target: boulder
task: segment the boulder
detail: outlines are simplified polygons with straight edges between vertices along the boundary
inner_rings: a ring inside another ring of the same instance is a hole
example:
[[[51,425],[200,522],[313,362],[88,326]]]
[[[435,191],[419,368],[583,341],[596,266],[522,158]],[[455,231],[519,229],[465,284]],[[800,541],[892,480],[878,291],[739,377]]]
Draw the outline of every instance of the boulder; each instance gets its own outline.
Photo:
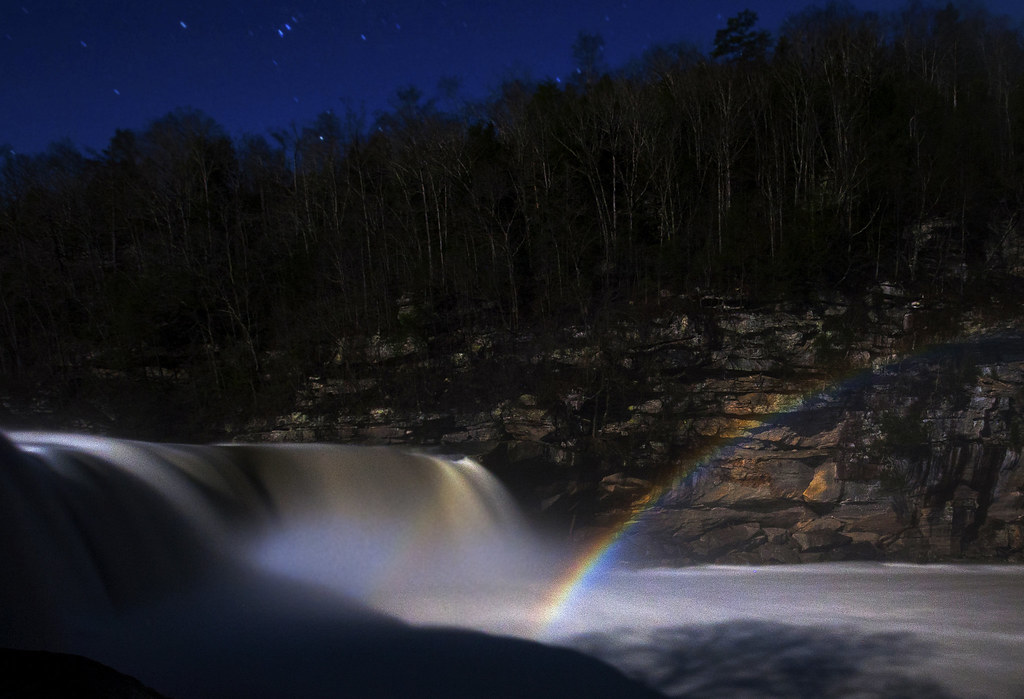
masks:
[[[768,564],[794,564],[802,562],[798,552],[794,547],[776,543],[769,543],[757,548],[757,553],[761,562]]]
[[[836,479],[836,464],[832,462],[816,470],[812,479],[801,495],[805,501],[813,505],[834,505],[842,496],[842,483]]]
[[[718,528],[707,532],[692,544],[693,551],[702,557],[715,558],[721,554],[743,548],[746,543],[751,541],[761,530],[758,524],[749,523]]]
[[[801,553],[815,553],[827,551],[849,544],[852,538],[840,532],[844,525],[841,521],[833,517],[823,517],[821,518],[805,522],[798,526],[792,536],[793,541],[799,546]]]

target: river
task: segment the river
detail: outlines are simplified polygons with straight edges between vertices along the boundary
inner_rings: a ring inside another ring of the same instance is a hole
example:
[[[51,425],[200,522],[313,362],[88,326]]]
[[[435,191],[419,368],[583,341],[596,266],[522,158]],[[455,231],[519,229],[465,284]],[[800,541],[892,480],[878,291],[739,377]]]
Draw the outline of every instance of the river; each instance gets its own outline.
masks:
[[[586,575],[567,575],[576,563],[529,531],[496,481],[476,464],[383,449],[325,446],[174,446],[57,434],[21,433],[0,444],[1,647],[83,654],[126,672],[170,696],[371,696],[701,696],[956,696],[1011,697],[1024,695],[1024,567],[989,565],[824,564],[758,567],[622,568],[611,557]]]

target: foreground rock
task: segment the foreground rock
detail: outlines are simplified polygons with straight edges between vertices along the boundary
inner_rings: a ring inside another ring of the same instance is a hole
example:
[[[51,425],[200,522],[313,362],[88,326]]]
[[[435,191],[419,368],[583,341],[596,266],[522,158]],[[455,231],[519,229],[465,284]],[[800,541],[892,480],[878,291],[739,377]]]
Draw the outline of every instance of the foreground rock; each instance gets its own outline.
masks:
[[[211,651],[206,662],[181,662],[169,678],[158,670],[152,673],[176,697],[246,698],[257,697],[443,697],[473,699],[480,697],[508,698],[652,699],[663,695],[625,676],[606,663],[576,651],[520,640],[458,630],[430,629],[380,636],[370,632],[363,644],[339,642],[340,634],[317,638],[318,645],[302,646],[290,639],[267,647],[251,645],[250,639],[236,639],[236,647]],[[93,697],[107,699],[160,699],[164,696],[138,680],[85,657],[59,653],[0,649],[0,696],[13,699],[38,699],[56,697]]]
[[[13,699],[33,699],[45,697],[102,697],[106,699],[159,699],[164,696],[135,679],[97,662],[81,656],[60,653],[7,649],[0,649],[0,695]]]

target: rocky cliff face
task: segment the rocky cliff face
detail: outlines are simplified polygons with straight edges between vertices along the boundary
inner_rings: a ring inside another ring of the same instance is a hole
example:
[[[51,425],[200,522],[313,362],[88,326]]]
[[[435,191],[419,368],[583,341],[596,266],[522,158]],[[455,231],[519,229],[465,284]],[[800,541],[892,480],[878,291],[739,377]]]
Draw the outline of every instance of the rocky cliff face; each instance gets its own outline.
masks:
[[[1016,330],[1015,309],[1003,309],[998,322],[942,305],[929,306],[883,285],[861,298],[821,300],[803,305],[753,308],[723,299],[664,298],[656,307],[598,327],[569,327],[542,334],[467,331],[463,338],[363,338],[342,343],[332,371],[308,381],[297,413],[233,430],[244,440],[334,440],[415,445],[473,454],[510,484],[522,501],[562,534],[584,540],[632,518],[629,542],[639,561],[680,563],[708,561],[762,563],[850,559],[931,560],[962,558],[1024,561],[1024,333]]]
[[[1020,337],[998,335],[936,348],[923,355],[888,364],[836,384],[802,401],[797,407],[777,417],[756,415],[759,424],[746,430],[738,440],[704,460],[643,519],[644,555],[672,559],[759,563],[859,559],[938,560],[963,557],[1020,560],[1024,473],[1020,468],[1020,404],[1024,382]]]

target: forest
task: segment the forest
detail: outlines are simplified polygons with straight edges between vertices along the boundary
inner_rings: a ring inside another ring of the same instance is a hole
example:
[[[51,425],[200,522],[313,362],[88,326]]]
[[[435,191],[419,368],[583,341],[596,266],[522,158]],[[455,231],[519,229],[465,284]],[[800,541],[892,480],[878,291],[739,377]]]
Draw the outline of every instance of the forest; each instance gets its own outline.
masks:
[[[200,420],[285,406],[304,377],[324,371],[344,337],[431,335],[485,328],[519,331],[577,324],[594,326],[676,295],[725,295],[762,303],[858,290],[880,282],[974,302],[1012,291],[1000,274],[1000,252],[1016,234],[1024,197],[1024,41],[1020,28],[976,5],[929,6],[914,2],[885,17],[836,3],[792,14],[774,37],[759,29],[750,11],[730,19],[707,56],[685,44],[657,47],[623,68],[603,65],[600,37],[582,34],[572,48],[578,69],[571,83],[509,79],[488,99],[446,110],[412,86],[397,93],[391,110],[368,119],[351,111],[323,113],[311,123],[234,139],[202,111],[186,107],[157,118],[142,130],[118,130],[102,152],[84,152],[59,141],[41,154],[0,155],[0,375],[7,400],[44,394],[53,407],[96,391],[104,378],[120,377],[159,402],[187,407]]]

